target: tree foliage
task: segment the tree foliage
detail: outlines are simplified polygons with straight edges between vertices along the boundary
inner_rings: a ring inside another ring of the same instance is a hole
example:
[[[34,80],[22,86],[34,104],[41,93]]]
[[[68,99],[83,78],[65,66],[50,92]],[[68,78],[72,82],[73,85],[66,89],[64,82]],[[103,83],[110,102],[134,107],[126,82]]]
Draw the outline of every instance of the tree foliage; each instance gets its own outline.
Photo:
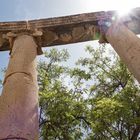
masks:
[[[72,68],[63,64],[68,60],[69,56],[67,50],[58,51],[57,49],[53,49],[49,52],[46,52],[45,55],[47,62],[40,62],[38,66],[39,75],[38,78],[40,90],[39,94],[40,96],[40,131],[41,137],[45,140],[103,140],[137,140],[139,135],[140,129],[140,89],[138,84],[124,64],[114,52],[105,46],[101,46],[95,49],[87,45],[86,51],[90,54],[87,58],[81,58],[76,62],[76,66]]]
[[[102,46],[95,48],[87,46],[85,51],[88,53],[88,57],[84,57],[79,59],[76,63],[75,67],[70,67],[67,62],[70,57],[68,51],[64,49],[60,51],[56,49],[52,49],[45,53],[45,61],[40,61],[38,65],[38,73],[39,95],[39,114],[40,134],[41,140],[109,140],[138,140],[140,132],[140,89],[139,85],[125,65],[119,58],[114,51],[106,46]]]

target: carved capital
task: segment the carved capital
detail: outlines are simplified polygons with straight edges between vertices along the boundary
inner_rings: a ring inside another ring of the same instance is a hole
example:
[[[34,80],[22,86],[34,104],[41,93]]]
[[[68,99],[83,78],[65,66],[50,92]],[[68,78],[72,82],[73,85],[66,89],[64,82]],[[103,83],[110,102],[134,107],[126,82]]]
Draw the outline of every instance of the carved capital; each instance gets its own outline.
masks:
[[[10,47],[10,53],[9,53],[11,56],[11,53],[15,39],[19,36],[24,35],[28,35],[33,36],[36,43],[38,45],[37,50],[37,54],[39,55],[43,54],[43,52],[41,48],[41,37],[43,34],[43,32],[37,29],[36,29],[32,31],[18,32],[8,32],[5,36],[6,39],[8,39]]]

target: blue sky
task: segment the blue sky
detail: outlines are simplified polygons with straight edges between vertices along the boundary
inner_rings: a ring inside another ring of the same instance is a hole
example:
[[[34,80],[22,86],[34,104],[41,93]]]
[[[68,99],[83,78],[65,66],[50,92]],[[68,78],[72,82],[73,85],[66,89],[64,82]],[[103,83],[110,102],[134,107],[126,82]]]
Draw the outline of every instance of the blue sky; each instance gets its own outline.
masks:
[[[53,17],[63,16],[88,12],[100,11],[105,10],[112,10],[117,9],[123,12],[129,8],[136,7],[140,7],[140,3],[139,0],[88,0],[0,0],[0,22],[5,21],[25,20],[34,19],[46,18]],[[97,46],[99,46],[98,45],[97,41],[93,41],[89,42],[77,44],[67,45],[62,46],[58,46],[58,48],[68,48],[69,52],[70,52],[71,58],[69,62],[70,65],[79,57],[86,55],[84,52],[84,46],[88,45]],[[0,52],[0,69],[7,66],[9,58],[8,52]],[[0,73],[0,78],[2,78],[2,76]]]

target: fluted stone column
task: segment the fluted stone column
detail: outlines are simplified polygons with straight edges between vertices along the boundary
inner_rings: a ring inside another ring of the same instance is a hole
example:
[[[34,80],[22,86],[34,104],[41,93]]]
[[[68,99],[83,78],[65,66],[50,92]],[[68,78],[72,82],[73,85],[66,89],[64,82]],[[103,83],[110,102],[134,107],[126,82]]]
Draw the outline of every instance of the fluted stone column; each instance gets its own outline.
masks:
[[[1,95],[0,98],[0,140],[33,140],[38,140],[39,129],[38,126],[38,92],[37,81],[36,64],[37,46],[32,36],[26,35],[21,35],[17,37],[16,38],[14,42],[9,64],[6,72],[3,90]]]
[[[106,38],[107,40],[112,46],[124,62],[127,66],[130,71],[131,71],[134,76],[138,81],[140,84],[140,39],[131,31],[122,23],[119,21],[115,21],[108,30],[106,34]]]

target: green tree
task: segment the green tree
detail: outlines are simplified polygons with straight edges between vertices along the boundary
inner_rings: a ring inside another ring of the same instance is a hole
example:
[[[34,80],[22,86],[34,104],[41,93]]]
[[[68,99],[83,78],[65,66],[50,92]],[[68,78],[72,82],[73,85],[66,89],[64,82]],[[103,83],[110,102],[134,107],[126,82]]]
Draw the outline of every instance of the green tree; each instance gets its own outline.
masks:
[[[87,51],[91,54],[92,54],[91,58],[86,58],[79,60],[79,64],[88,68],[88,73],[90,73],[95,81],[95,82],[90,88],[90,93],[91,95],[89,100],[90,102],[91,108],[90,119],[92,123],[91,129],[92,129],[91,135],[89,139],[98,139],[96,140],[102,139],[100,140],[105,139],[109,140],[113,139],[120,140],[136,140],[138,137],[140,130],[139,125],[140,127],[140,97],[139,92],[140,94],[140,89],[138,85],[135,80],[121,60],[119,59],[117,55],[113,53],[105,51],[108,49],[105,47],[100,47],[100,48],[96,50],[88,46]],[[110,57],[109,53],[111,53]]]
[[[69,75],[69,74],[71,70],[68,67],[60,65],[59,62],[64,62],[68,59],[69,55],[67,51],[65,50],[59,51],[55,49],[52,49],[48,54],[46,51],[45,56],[48,61],[47,63],[43,62],[39,63],[38,67],[39,75],[38,79],[40,87],[40,93],[39,91],[40,99],[40,126],[41,136],[46,140],[62,139],[67,140],[71,139],[75,140],[79,140],[83,136],[82,129],[82,125],[81,121],[82,119],[85,124],[87,123],[84,117],[84,114],[86,109],[86,105],[84,105],[84,101],[82,96],[80,95],[82,94],[74,93],[76,91],[71,89],[73,88],[68,88],[68,86],[64,84],[64,80],[71,75]]]
[[[40,131],[41,137],[45,140],[84,140],[137,140],[139,136],[140,128],[140,96],[139,94],[140,90],[139,85],[136,81],[123,63],[115,53],[106,46],[101,46],[95,49],[89,46],[85,49],[89,53],[89,57],[79,59],[76,63],[75,68],[71,68],[63,64],[68,60],[69,56],[67,50],[60,51],[53,49],[49,52],[45,52],[46,62],[40,62],[38,66],[38,71],[39,73],[38,80],[40,92],[39,91],[40,99]]]

